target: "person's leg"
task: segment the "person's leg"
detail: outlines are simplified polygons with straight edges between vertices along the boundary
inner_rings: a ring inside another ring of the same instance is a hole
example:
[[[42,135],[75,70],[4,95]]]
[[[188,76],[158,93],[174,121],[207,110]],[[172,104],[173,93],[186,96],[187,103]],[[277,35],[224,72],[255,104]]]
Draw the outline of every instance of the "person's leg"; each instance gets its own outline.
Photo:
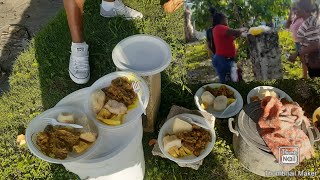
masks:
[[[83,28],[83,12],[84,0],[64,0],[64,6],[66,11],[72,42],[71,48],[71,52],[69,64],[69,75],[72,80],[78,84],[84,84],[88,82],[90,78],[90,70],[88,57],[89,55],[88,46],[85,42]]]
[[[224,71],[224,67],[223,63],[225,63],[222,61],[225,61],[225,58],[221,56],[217,55],[215,55],[213,61],[213,65],[215,68],[215,70],[219,78],[219,82],[221,83],[225,83],[226,72]]]
[[[102,0],[100,10],[100,15],[104,17],[112,17],[119,16],[117,15],[123,16],[127,19],[143,18],[141,17],[143,17],[142,13],[139,12],[135,10],[124,5],[121,0]]]
[[[72,42],[76,43],[80,43],[84,42],[83,23],[83,12],[84,0],[64,0],[64,7],[66,11],[68,22],[69,27],[72,39]]]

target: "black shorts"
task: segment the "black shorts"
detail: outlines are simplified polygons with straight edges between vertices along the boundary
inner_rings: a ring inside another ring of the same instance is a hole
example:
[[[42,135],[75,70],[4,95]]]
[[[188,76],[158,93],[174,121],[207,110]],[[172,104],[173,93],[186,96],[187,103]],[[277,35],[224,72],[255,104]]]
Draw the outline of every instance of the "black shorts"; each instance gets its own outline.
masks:
[[[308,68],[308,73],[310,78],[319,77],[320,77],[320,69],[314,69]]]

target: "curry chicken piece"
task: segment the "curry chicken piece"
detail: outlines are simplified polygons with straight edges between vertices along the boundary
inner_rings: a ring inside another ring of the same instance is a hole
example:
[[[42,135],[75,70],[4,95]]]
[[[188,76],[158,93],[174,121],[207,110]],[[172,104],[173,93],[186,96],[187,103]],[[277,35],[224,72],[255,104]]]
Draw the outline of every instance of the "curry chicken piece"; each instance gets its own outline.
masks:
[[[228,86],[222,85],[218,88],[212,88],[208,86],[206,86],[205,90],[210,92],[213,96],[218,97],[216,96],[220,96],[222,95],[227,97],[228,98],[235,98],[234,93],[233,91],[228,88],[226,87]]]
[[[51,127],[47,127],[44,132],[41,132],[37,134],[37,139],[36,143],[40,148],[42,152],[49,156],[53,158],[61,159],[65,159],[67,157],[68,153],[73,151],[72,150],[73,146],[79,143],[80,139],[80,133],[73,132],[71,129],[63,128],[54,128],[50,125]]]
[[[182,145],[189,149],[191,151],[192,151],[195,156],[199,156],[202,151],[203,150],[204,150],[209,142],[211,142],[211,136],[209,132],[199,126],[193,125],[193,128],[191,132],[182,132],[177,134],[177,137],[182,140]]]
[[[137,96],[133,89],[132,85],[128,78],[124,77],[120,77],[113,80],[112,81],[110,86],[103,89],[104,93],[105,92],[108,99],[112,99],[122,103],[128,106],[133,104]]]

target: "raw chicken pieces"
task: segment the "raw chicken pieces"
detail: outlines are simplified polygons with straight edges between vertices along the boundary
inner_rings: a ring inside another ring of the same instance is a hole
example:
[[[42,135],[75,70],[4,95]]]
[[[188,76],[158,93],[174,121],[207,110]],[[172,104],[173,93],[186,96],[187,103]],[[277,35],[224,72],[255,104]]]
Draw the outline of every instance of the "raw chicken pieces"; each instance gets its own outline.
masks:
[[[298,127],[303,122],[305,122],[306,126],[309,127],[310,123],[308,118],[304,116],[304,112],[300,106],[292,104],[283,105],[278,98],[268,96],[263,99],[261,103],[261,107],[265,110],[263,114],[259,120],[260,131],[259,132],[262,137],[278,161],[279,161],[279,147],[286,146],[294,146],[299,147],[300,157],[299,159],[301,163],[305,159],[311,158],[314,154],[314,150],[310,143],[308,136],[300,129]]]

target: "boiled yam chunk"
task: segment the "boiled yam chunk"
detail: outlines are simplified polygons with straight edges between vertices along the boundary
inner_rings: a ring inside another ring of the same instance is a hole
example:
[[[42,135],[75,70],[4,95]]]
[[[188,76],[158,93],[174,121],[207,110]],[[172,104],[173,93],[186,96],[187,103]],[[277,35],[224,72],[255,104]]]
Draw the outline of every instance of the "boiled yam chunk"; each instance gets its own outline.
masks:
[[[202,103],[206,106],[209,106],[213,104],[214,102],[215,97],[208,91],[205,91],[201,96]]]
[[[190,132],[188,131],[192,131],[192,125],[189,123],[178,118],[177,117],[174,121],[173,126],[173,133],[176,134],[180,132],[186,131]]]
[[[222,110],[226,109],[228,102],[228,98],[225,96],[219,96],[215,98],[214,103],[214,107],[213,107],[215,111],[224,111]]]
[[[62,123],[69,123],[73,124],[75,120],[74,118],[74,114],[70,113],[63,112],[59,114],[57,120]]]
[[[177,146],[177,148],[179,148],[183,145],[181,143],[181,139],[179,139],[176,135],[167,135],[169,136],[165,136],[163,139],[164,150],[168,152],[170,148],[175,147],[173,146]]]
[[[81,133],[80,138],[81,139],[82,139],[88,142],[95,142],[96,140],[97,134],[96,133],[88,132],[84,132],[86,133]]]

